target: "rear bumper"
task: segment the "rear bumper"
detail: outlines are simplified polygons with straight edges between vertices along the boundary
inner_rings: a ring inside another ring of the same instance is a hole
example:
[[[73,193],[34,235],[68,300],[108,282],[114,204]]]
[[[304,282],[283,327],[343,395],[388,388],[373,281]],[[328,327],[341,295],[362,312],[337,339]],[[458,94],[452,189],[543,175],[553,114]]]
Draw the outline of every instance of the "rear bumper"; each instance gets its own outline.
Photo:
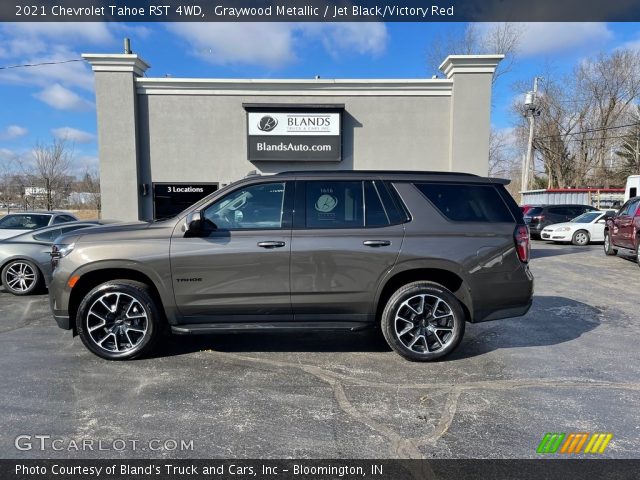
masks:
[[[532,303],[532,298],[529,302],[524,305],[519,305],[510,307],[502,308],[498,310],[495,310],[482,318],[475,317],[474,323],[496,320],[507,318],[517,317],[525,315],[531,307]]]
[[[501,278],[496,276],[486,276],[483,282],[476,284],[475,293],[474,312],[472,322],[476,323],[525,315],[531,307],[534,289],[534,278],[527,265],[523,265],[521,268],[511,274],[504,274]]]

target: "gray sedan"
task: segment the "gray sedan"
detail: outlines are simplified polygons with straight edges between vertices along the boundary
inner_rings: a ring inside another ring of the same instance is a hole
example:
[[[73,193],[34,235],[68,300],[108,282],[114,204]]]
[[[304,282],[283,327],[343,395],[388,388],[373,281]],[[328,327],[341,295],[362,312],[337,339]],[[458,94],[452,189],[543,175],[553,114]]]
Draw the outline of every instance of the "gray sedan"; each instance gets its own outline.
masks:
[[[41,291],[48,282],[51,275],[51,260],[50,253],[52,244],[58,236],[75,230],[102,225],[100,221],[80,221],[46,227],[0,241],[0,272],[2,284],[7,291],[15,295],[27,295]]]

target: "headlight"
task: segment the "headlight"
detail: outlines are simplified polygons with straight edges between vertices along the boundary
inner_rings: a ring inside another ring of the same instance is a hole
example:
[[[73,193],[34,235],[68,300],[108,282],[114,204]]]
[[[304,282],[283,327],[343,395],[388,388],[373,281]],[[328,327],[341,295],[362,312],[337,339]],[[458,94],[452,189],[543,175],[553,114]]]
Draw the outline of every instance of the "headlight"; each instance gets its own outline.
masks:
[[[563,232],[570,231],[571,229],[571,227],[561,227],[556,229],[557,232]]]
[[[75,244],[54,244],[50,253],[51,257],[51,263],[52,271],[56,269],[58,265],[60,259],[63,258],[73,251]]]
[[[63,258],[73,251],[75,244],[55,244],[52,246],[51,257],[54,259],[58,259]]]

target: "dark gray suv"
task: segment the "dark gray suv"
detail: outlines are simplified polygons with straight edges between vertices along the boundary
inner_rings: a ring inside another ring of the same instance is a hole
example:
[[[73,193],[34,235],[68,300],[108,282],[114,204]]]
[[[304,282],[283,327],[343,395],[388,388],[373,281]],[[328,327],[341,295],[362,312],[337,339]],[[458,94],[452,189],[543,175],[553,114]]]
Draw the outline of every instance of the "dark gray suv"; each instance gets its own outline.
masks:
[[[90,351],[106,359],[129,359],[148,353],[164,331],[187,334],[282,330],[356,330],[379,324],[390,347],[407,359],[423,361],[438,359],[454,350],[462,339],[466,322],[479,322],[526,314],[531,304],[533,279],[528,267],[529,235],[520,210],[503,186],[509,182],[466,174],[425,172],[348,171],[344,172],[287,172],[270,176],[252,176],[223,188],[172,219],[159,222],[108,226],[62,237],[51,251],[55,269],[50,288],[50,304],[59,327],[76,332]]]

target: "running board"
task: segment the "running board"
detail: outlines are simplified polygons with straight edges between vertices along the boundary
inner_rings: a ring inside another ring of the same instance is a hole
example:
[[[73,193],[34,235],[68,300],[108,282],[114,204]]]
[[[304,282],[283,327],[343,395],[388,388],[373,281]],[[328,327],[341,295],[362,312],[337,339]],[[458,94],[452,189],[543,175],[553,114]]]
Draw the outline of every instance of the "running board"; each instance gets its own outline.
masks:
[[[279,332],[290,331],[313,331],[344,330],[355,331],[365,329],[371,326],[371,323],[355,322],[274,322],[270,323],[264,322],[257,322],[253,323],[219,323],[197,324],[171,325],[172,333],[182,335],[225,333],[277,331]]]

